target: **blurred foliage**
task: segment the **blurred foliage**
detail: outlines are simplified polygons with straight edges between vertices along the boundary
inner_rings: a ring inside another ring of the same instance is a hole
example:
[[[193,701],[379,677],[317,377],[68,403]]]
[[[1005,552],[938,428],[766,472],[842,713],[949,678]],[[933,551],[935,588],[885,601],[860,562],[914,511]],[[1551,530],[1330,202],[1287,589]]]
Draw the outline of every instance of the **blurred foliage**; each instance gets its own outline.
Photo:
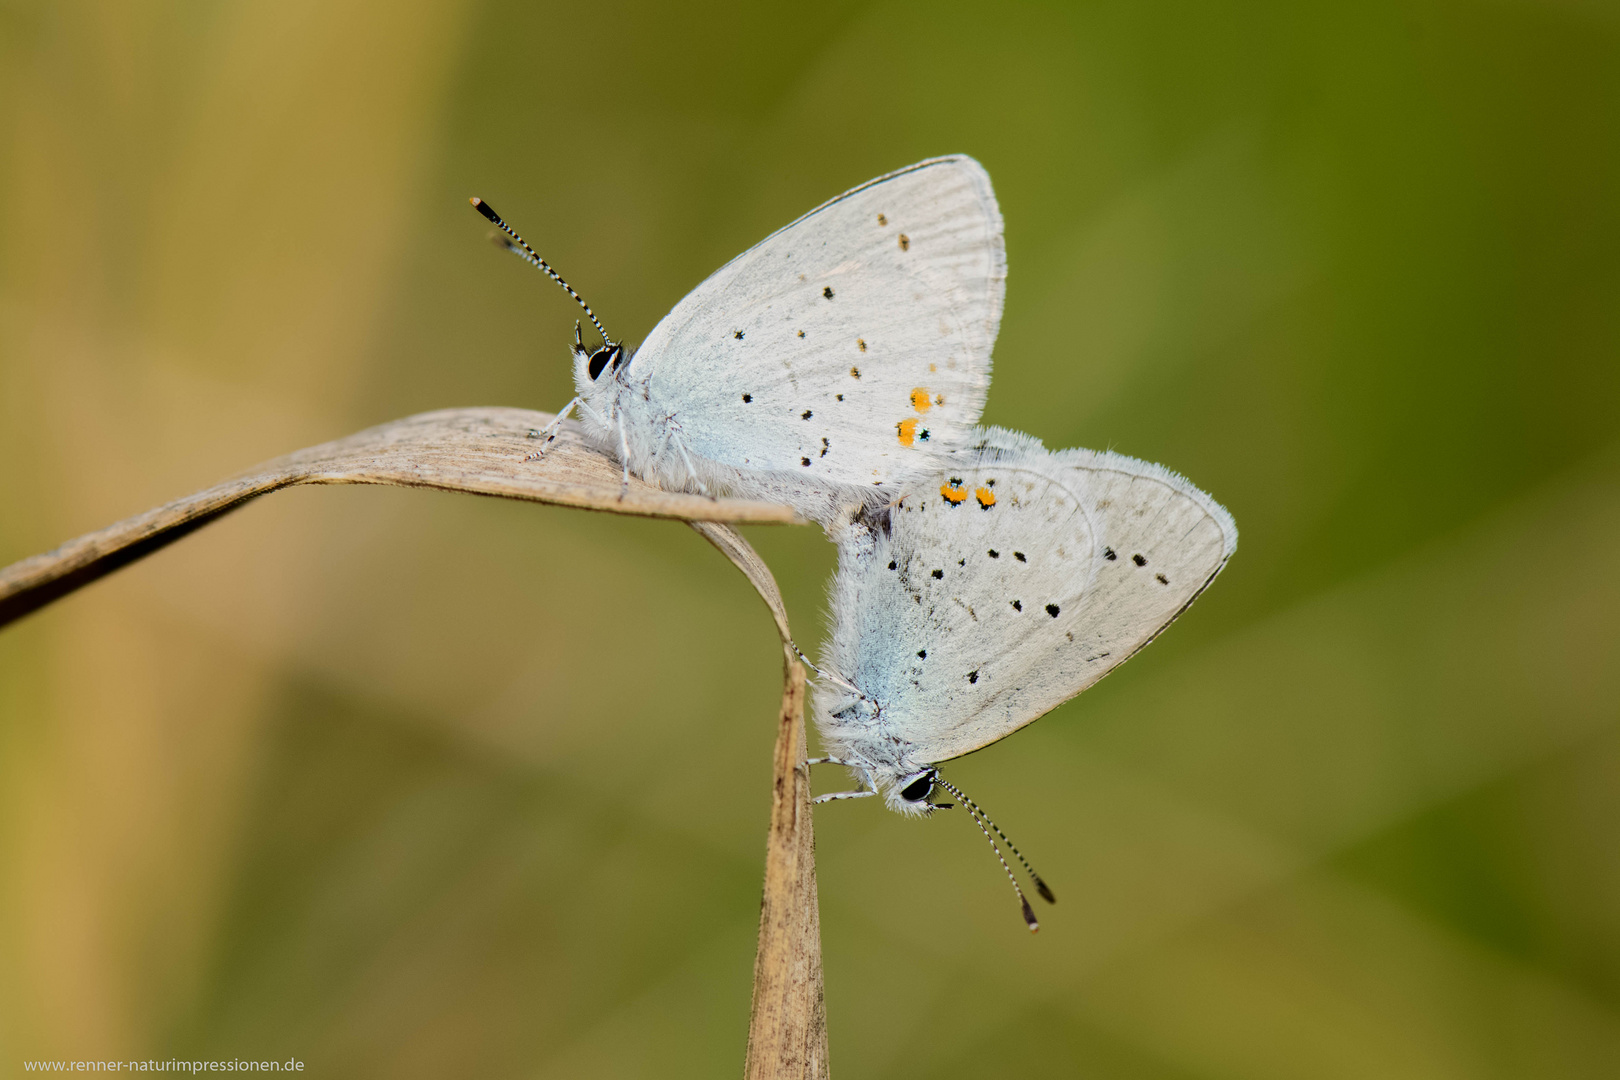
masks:
[[[1599,0],[1307,4],[687,5],[339,0],[6,3],[0,18],[0,563],[25,556],[274,455],[418,410],[471,403],[560,407],[574,310],[560,292],[487,245],[466,196],[486,196],[633,342],[708,271],[812,205],[867,178],[934,153],[974,153],[993,175],[1007,220],[1011,279],[987,421],[1168,463],[1223,500],[1244,533],[1229,571],[1172,632],[1103,685],[1013,739],[950,769],[1040,865],[1062,900],[1031,939],[982,841],[963,819],[905,822],[868,803],[824,807],[817,819],[833,1064],[840,1076],[1347,1077],[1612,1077],[1620,1071],[1620,14]],[[778,670],[769,619],[738,574],[681,526],[402,491],[328,489],[269,498],[0,635],[0,1076],[27,1058],[303,1057],[317,1076],[726,1076],[742,1063]],[[813,530],[754,530],[806,641],[815,640],[831,549]]]

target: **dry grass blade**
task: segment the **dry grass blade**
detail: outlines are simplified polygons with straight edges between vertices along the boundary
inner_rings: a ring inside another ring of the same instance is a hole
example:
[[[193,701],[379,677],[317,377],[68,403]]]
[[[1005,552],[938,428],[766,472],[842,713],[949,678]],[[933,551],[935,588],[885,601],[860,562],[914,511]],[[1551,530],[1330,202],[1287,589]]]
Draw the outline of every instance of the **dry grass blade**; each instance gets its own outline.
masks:
[[[409,417],[270,461],[214,486],[84,536],[0,570],[0,627],[172,542],[260,495],[300,484],[376,484],[421,487],[522,499],[608,512],[706,522],[793,523],[796,519],[789,508],[773,504],[668,492],[632,478],[621,499],[621,471],[613,461],[586,444],[577,425],[565,421],[542,460],[526,462],[522,459],[540,445],[532,435],[553,421],[550,414],[514,408],[491,407],[444,410]]]
[[[829,1074],[827,1034],[812,821],[804,720],[805,676],[801,663],[788,661],[774,758],[772,807],[744,1080],[824,1080]]]
[[[267,462],[236,477],[0,570],[0,625],[4,625],[179,538],[260,495],[293,485],[353,483],[422,487],[531,500],[600,511],[687,520],[740,569],[769,607],[784,649],[785,685],[774,758],[773,797],[747,1059],[747,1077],[825,1078],[827,1046],[808,778],[805,769],[804,673],[793,650],[784,604],[771,571],[744,538],[723,522],[795,523],[791,509],[771,504],[667,492],[632,478],[625,489],[619,465],[584,442],[577,425],[564,423],[541,461],[523,461],[539,444],[535,436],[554,419],[548,414],[512,408],[475,408],[423,413]]]
[[[823,1080],[828,1074],[828,1046],[822,970],[809,777],[805,768],[806,738],[804,721],[805,673],[795,654],[782,597],[767,565],[741,535],[725,524],[695,522],[691,525],[724,553],[752,583],[772,613],[784,649],[784,689],[773,762],[773,796],[745,1072],[746,1080]]]

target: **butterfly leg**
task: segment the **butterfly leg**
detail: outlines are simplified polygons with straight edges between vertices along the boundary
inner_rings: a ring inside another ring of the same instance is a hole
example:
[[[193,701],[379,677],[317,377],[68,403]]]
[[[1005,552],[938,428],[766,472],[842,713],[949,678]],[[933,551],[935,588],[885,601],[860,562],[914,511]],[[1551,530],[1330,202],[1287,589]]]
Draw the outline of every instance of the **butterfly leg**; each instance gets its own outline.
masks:
[[[799,660],[814,672],[816,677],[823,678],[854,694],[864,700],[869,700],[858,688],[834,673],[824,670],[809,659],[795,643],[791,641],[789,643]]]
[[[713,501],[717,498],[709,492],[698,476],[684,447],[678,436],[671,436],[674,445],[682,459],[690,481],[695,484],[699,492]]]
[[[627,497],[630,479],[629,462],[629,454],[627,438],[621,414],[616,418],[619,434],[622,468],[622,480],[619,498],[621,502]]]
[[[866,786],[861,790],[829,793],[814,797],[811,801],[813,805],[818,805],[826,802],[869,797],[877,794],[870,773],[866,767],[860,763],[830,756],[808,759],[802,764],[807,776],[811,765],[830,764],[842,765],[860,771],[860,779]]]
[[[817,805],[831,801],[852,799],[876,796],[876,791],[862,790],[823,794],[812,799],[812,804]]]
[[[542,458],[549,443],[554,439],[558,428],[565,418],[569,416],[575,407],[580,404],[580,398],[576,396],[555,417],[553,421],[537,433],[531,432],[531,437],[543,438],[540,448],[528,454],[522,461],[526,462]]]

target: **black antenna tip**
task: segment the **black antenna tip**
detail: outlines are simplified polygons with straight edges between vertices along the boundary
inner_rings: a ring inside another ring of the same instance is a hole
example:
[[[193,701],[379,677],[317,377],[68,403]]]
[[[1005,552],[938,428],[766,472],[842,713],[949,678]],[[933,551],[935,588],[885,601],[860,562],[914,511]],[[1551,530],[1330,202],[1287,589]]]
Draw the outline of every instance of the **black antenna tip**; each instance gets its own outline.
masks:
[[[1032,908],[1028,903],[1027,899],[1021,896],[1020,899],[1023,915],[1029,929],[1032,933],[1038,931],[1039,925]]]
[[[1043,880],[1036,876],[1032,875],[1035,886],[1040,896],[1049,903],[1055,904],[1055,896]]]
[[[487,219],[492,222],[498,223],[500,219],[488,204],[477,197],[472,197],[470,200],[471,205],[482,215]]]

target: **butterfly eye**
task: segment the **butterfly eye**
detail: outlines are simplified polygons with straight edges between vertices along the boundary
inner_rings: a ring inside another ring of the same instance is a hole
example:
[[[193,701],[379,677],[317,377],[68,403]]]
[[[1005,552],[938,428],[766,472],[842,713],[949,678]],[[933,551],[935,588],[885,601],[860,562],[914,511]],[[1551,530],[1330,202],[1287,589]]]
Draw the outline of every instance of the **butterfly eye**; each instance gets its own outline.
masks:
[[[924,772],[901,790],[900,794],[903,799],[910,802],[919,802],[925,799],[933,792],[933,774],[929,772]]]
[[[591,355],[588,367],[589,376],[594,381],[598,379],[604,368],[611,362],[616,371],[623,350],[619,345],[603,346]]]

